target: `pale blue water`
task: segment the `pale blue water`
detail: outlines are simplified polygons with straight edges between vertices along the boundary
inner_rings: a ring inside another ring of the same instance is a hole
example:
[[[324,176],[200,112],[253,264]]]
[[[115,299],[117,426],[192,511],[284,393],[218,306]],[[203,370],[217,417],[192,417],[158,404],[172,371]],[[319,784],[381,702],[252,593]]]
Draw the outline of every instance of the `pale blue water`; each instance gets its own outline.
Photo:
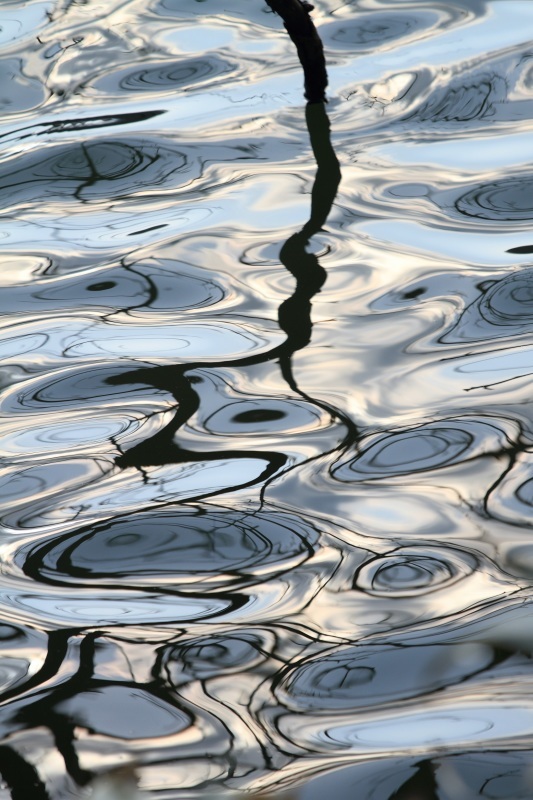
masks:
[[[532,585],[533,176],[530,145],[533,125],[533,4],[528,0],[361,0],[347,3],[317,0],[313,18],[324,43],[330,81],[327,106],[304,107],[302,70],[281,21],[261,0],[3,0],[0,10],[0,313],[0,472],[2,580],[0,595],[1,798],[89,798],[95,777],[131,764],[143,797],[166,800],[286,791],[299,800],[318,800],[332,792],[341,800],[524,800],[533,794]]]

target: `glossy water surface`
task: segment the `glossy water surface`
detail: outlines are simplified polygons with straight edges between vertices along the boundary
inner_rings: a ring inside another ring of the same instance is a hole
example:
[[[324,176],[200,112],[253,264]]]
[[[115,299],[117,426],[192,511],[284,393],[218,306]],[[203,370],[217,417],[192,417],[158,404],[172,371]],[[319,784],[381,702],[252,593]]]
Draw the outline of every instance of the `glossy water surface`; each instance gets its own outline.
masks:
[[[166,800],[286,790],[300,800],[452,800],[530,798],[533,790],[533,433],[530,386],[533,369],[533,168],[531,164],[533,101],[532,0],[315,0],[314,18],[325,46],[330,81],[327,117],[321,104],[304,108],[301,68],[280,20],[259,0],[3,0],[0,11],[0,205],[1,221],[0,458],[2,585],[0,596],[1,797],[90,798],[95,776],[129,765],[135,768],[141,796]]]

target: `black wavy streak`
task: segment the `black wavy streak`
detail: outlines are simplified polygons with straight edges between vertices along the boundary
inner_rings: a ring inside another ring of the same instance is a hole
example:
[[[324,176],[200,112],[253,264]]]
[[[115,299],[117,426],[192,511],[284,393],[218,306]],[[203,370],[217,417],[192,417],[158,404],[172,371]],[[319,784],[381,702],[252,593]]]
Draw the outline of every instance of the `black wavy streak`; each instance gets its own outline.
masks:
[[[311,194],[311,216],[301,230],[289,238],[281,248],[280,260],[297,281],[294,292],[278,308],[278,321],[287,338],[283,343],[264,353],[233,359],[144,368],[127,372],[107,379],[107,383],[114,385],[141,383],[169,392],[177,401],[178,409],[172,421],[159,432],[121,454],[115,461],[116,467],[143,469],[150,466],[212,460],[249,458],[255,456],[266,461],[268,465],[259,477],[239,486],[243,488],[260,482],[265,483],[277,475],[288,460],[282,453],[260,451],[216,450],[199,453],[182,447],[176,439],[178,432],[199,408],[199,397],[194,388],[195,377],[187,374],[195,369],[242,368],[277,360],[283,376],[290,388],[303,398],[325,410],[343,423],[347,431],[344,441],[334,449],[345,447],[357,437],[357,429],[353,422],[345,415],[326,404],[312,398],[299,388],[293,374],[292,358],[295,353],[308,345],[312,334],[312,299],[324,284],[327,275],[315,255],[305,250],[310,238],[321,230],[331,210],[341,178],[340,166],[330,141],[330,123],[323,103],[307,103],[306,118],[312,148],[317,164],[317,171]],[[197,499],[233,490],[238,487],[232,486],[227,489],[198,495]]]

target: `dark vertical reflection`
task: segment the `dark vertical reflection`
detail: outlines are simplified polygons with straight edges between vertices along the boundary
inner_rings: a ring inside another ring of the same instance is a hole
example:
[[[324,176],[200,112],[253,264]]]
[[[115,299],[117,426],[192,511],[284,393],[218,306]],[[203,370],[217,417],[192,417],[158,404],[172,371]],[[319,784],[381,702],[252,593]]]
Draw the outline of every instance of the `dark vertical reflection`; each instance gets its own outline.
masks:
[[[283,19],[285,27],[296,48],[304,75],[305,97],[313,104],[325,101],[325,93],[328,82],[323,44],[310,15],[315,6],[305,0],[266,0],[268,6]]]
[[[47,728],[51,732],[58,752],[64,761],[66,774],[79,786],[85,786],[96,776],[93,771],[83,768],[77,749],[77,730],[82,729],[91,735],[98,734],[116,737],[118,730],[123,730],[125,740],[153,735],[162,721],[168,726],[168,719],[172,718],[172,732],[178,732],[194,724],[193,716],[171,697],[158,677],[143,683],[132,679],[115,680],[98,676],[95,667],[95,659],[100,645],[101,631],[86,633],[78,645],[79,661],[77,670],[67,678],[60,681],[50,688],[44,687],[28,693],[40,683],[32,679],[23,687],[19,697],[12,697],[11,702],[5,703],[7,695],[1,697],[4,704],[2,719],[4,730],[33,729]],[[12,797],[21,800],[49,800],[49,796],[35,769],[7,745],[0,748],[0,774],[12,791]],[[41,681],[58,672],[60,657],[65,656],[69,645],[75,646],[79,632],[72,630],[54,632],[55,655],[46,669],[37,674]],[[117,688],[120,693],[116,724],[105,711],[105,702],[117,702]],[[161,715],[152,726],[143,719],[143,711],[153,714],[153,708],[161,709]],[[136,698],[131,711],[131,698]]]
[[[62,699],[74,696],[85,683],[92,674],[95,634],[88,634],[80,646],[80,666],[77,674],[50,690],[39,690],[34,694],[26,694],[57,674],[66,656],[72,630],[51,632],[46,661],[40,670],[21,687],[2,695],[3,712],[2,719],[4,727],[15,730],[21,726],[27,729],[37,729],[44,726],[51,732],[57,749],[63,759],[67,773],[77,785],[86,785],[93,774],[81,768],[75,746],[76,736],[76,722],[55,708]],[[24,761],[19,755],[7,746],[0,748],[0,773],[12,792],[11,797],[25,800],[30,797],[38,800],[47,800],[49,796],[35,769]],[[22,700],[16,697],[22,694]]]
[[[435,769],[432,760],[423,760],[416,765],[416,772],[390,796],[390,800],[438,800],[437,788],[435,778]]]
[[[38,775],[34,767],[12,748],[6,745],[0,745],[0,774],[10,791],[10,797],[15,800],[50,800],[50,797]]]
[[[279,325],[288,336],[284,346],[286,352],[280,352],[279,356],[282,373],[286,381],[294,390],[298,390],[292,374],[292,365],[291,360],[293,353],[310,343],[312,331],[311,308],[311,299],[319,292],[326,280],[327,275],[316,256],[306,251],[310,238],[322,229],[331,210],[341,178],[340,166],[330,140],[330,122],[323,103],[308,103],[306,109],[306,120],[313,152],[317,165],[317,172],[312,190],[311,215],[302,230],[290,237],[282,247],[279,258],[286,268],[296,279],[295,293],[280,305],[278,313]]]
[[[283,378],[291,389],[307,400],[322,408],[343,423],[347,431],[345,438],[339,447],[343,447],[355,437],[355,427],[349,418],[329,406],[306,395],[298,386],[293,374],[292,358],[294,354],[308,345],[312,336],[311,301],[326,281],[326,273],[316,256],[306,250],[311,237],[322,229],[331,210],[341,178],[340,166],[331,142],[329,119],[323,102],[306,104],[306,121],[317,170],[311,194],[311,215],[302,229],[290,237],[281,248],[280,258],[284,266],[295,278],[296,284],[293,294],[280,305],[278,312],[279,325],[286,335],[286,341],[264,353],[236,359],[152,367],[126,372],[108,379],[110,384],[134,384],[143,383],[171,393],[177,403],[177,410],[171,422],[157,433],[118,456],[115,462],[120,469],[134,467],[141,471],[147,467],[198,461],[251,458],[255,456],[265,462],[264,470],[258,477],[237,487],[242,488],[267,481],[275,476],[286,463],[288,457],[281,452],[215,449],[208,451],[197,452],[181,446],[175,437],[199,407],[200,399],[194,385],[201,379],[190,373],[194,370],[228,367],[241,368],[278,360]],[[223,490],[217,489],[216,494],[238,488],[233,486]],[[207,496],[213,492],[206,492],[202,497]]]

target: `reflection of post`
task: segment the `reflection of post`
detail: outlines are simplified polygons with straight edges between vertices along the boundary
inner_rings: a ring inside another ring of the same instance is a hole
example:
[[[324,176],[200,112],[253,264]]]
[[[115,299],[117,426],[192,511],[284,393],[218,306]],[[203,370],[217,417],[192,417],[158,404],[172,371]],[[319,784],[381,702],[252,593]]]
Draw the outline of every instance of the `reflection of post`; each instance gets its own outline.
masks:
[[[331,209],[341,178],[340,166],[330,140],[330,126],[324,103],[308,103],[306,110],[306,119],[312,147],[317,164],[317,172],[312,190],[311,213],[309,220],[300,231],[289,238],[281,249],[280,258],[284,266],[296,279],[296,289],[292,296],[282,303],[278,313],[279,325],[287,335],[287,340],[280,354],[280,362],[284,376],[292,388],[296,389],[291,368],[290,360],[293,353],[307,345],[311,338],[312,325],[311,316],[311,298],[320,290],[326,279],[326,272],[320,265],[316,256],[305,249],[312,235],[321,230]]]
[[[137,370],[109,379],[109,383],[145,383],[172,393],[178,404],[178,409],[172,421],[156,434],[118,456],[115,463],[120,468],[134,467],[139,468],[174,463],[258,457],[265,461],[265,469],[258,477],[237,487],[242,488],[258,482],[267,483],[284,467],[287,458],[283,453],[245,450],[220,450],[214,442],[213,450],[197,452],[181,446],[177,435],[179,430],[199,407],[199,398],[194,387],[195,377],[189,374],[192,370],[228,367],[243,368],[278,359],[283,377],[293,391],[342,421],[348,432],[344,445],[355,436],[355,428],[351,420],[337,410],[305,394],[297,385],[292,373],[292,355],[310,343],[312,333],[311,300],[324,284],[327,275],[315,255],[306,251],[306,246],[312,236],[321,230],[331,210],[341,178],[340,166],[330,140],[330,123],[324,106],[327,77],[322,43],[308,13],[313,7],[299,0],[267,0],[270,7],[282,17],[289,34],[296,45],[305,76],[305,93],[309,101],[306,108],[306,121],[317,170],[311,194],[311,215],[302,229],[287,240],[280,251],[280,260],[296,281],[295,291],[279,306],[278,319],[280,327],[287,335],[286,341],[265,353],[242,358],[155,367]],[[201,494],[196,499],[233,490],[236,486]]]
[[[312,191],[311,217],[302,230],[309,237],[321,230],[329,214],[336,195],[341,178],[340,166],[330,139],[330,123],[323,103],[317,104],[309,103],[306,108],[306,119],[312,148],[317,164],[317,171]]]
[[[266,0],[269,7],[283,19],[287,31],[297,49],[300,62],[304,71],[305,97],[310,103],[325,102],[325,92],[328,81],[322,42],[309,15],[313,8],[311,4],[297,0]]]

